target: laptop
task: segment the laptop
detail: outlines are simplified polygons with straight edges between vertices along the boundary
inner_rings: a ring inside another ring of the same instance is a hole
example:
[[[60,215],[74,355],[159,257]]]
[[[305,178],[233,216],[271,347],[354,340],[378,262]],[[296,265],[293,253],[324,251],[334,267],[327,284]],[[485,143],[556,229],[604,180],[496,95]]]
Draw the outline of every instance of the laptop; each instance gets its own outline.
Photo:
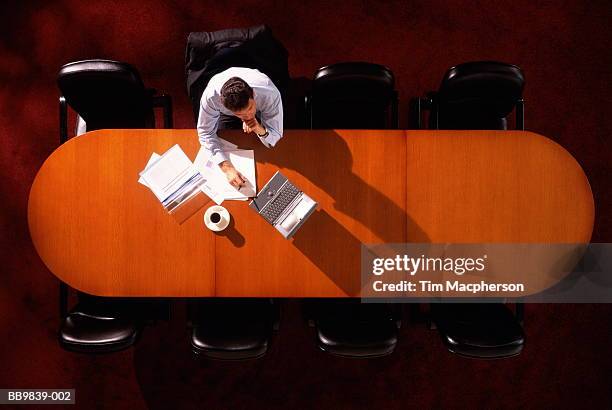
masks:
[[[255,198],[250,202],[249,206],[257,212],[272,225],[287,239],[292,237],[317,207],[317,203],[311,198],[290,182],[284,175],[277,171],[271,179],[266,184]]]

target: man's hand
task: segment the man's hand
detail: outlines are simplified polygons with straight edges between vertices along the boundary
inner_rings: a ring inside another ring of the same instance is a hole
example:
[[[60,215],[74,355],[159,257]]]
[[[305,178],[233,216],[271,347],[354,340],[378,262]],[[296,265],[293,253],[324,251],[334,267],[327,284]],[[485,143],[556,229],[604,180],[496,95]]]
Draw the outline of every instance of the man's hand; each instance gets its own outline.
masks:
[[[260,125],[255,117],[251,118],[253,119],[243,121],[243,132],[248,133],[253,132],[257,134],[257,135],[261,135],[265,134],[265,130],[263,126]]]
[[[236,170],[231,162],[228,160],[220,163],[219,165],[221,169],[225,174],[227,178],[229,183],[233,186],[238,189],[246,183],[246,179],[241,173]]]

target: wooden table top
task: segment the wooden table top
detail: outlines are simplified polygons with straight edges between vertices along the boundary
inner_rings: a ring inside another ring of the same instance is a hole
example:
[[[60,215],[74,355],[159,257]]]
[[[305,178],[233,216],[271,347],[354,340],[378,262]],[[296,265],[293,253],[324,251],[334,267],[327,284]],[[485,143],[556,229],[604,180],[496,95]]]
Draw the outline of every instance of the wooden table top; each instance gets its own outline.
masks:
[[[488,242],[586,243],[590,240],[594,219],[594,203],[588,180],[575,158],[552,140],[528,131],[285,130],[284,138],[272,149],[265,148],[256,138],[238,131],[223,131],[220,136],[256,153],[258,189],[278,170],[319,203],[318,209],[289,242],[247,206],[247,202],[224,201],[232,217],[232,225],[220,235],[205,229],[202,220],[206,206],[181,224],[167,214],[150,190],[136,181],[152,152],[162,153],[177,142],[193,161],[199,148],[196,130],[99,130],[76,137],[59,147],[41,166],[31,189],[28,207],[29,228],[34,245],[47,267],[61,280],[76,289],[95,295],[194,297],[198,296],[319,297],[359,296],[360,290],[360,244],[410,242],[440,243],[449,242],[467,243]]]

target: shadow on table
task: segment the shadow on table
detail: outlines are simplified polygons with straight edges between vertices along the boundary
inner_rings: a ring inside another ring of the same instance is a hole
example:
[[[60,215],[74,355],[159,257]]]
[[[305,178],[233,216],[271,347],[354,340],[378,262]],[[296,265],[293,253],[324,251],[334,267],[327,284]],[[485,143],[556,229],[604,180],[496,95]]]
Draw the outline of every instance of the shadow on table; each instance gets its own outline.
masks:
[[[234,246],[238,248],[244,246],[246,240],[242,234],[235,228],[235,223],[234,218],[231,218],[229,224],[226,229],[220,232],[215,233],[215,235],[227,237]]]
[[[360,291],[360,275],[354,272],[360,272],[360,254],[354,251],[360,252],[360,242],[353,234],[331,217],[324,209],[314,212],[296,235],[293,244],[313,263],[323,272],[340,288],[349,296],[358,296]],[[332,238],[333,242],[328,244],[327,240]]]
[[[354,158],[347,144],[336,131],[328,130],[320,130],[316,136],[304,133],[304,140],[294,140],[301,137],[294,130],[290,135],[293,140],[282,140],[272,149],[267,149],[260,145],[253,144],[256,154],[257,161],[270,163],[279,168],[294,170],[332,197],[334,208],[365,226],[378,238],[377,243],[429,242],[428,236],[408,214],[385,194],[352,171],[354,163],[363,159]],[[361,241],[325,211],[323,210],[314,214],[300,229],[294,238],[294,245],[331,279],[349,295],[357,295],[359,290]],[[383,177],[393,179],[399,176],[390,174]],[[400,188],[406,181],[401,181],[403,174],[397,184]],[[385,137],[380,137],[380,146],[383,147]],[[383,164],[371,164],[375,167],[386,166]]]
[[[428,235],[412,220],[405,210],[390,199],[375,186],[371,185],[352,171],[353,165],[363,159],[353,157],[346,142],[334,130],[319,130],[316,135],[304,134],[304,140],[297,140],[301,137],[294,130],[289,141],[280,140],[276,147],[269,149],[253,142],[252,146],[256,151],[256,161],[271,163],[278,167],[293,170],[307,178],[312,183],[328,194],[334,201],[334,208],[365,225],[385,243],[400,242],[427,242]],[[398,188],[406,181],[401,181],[404,176],[389,174],[384,177],[391,180],[398,179]],[[390,223],[404,220],[400,227],[395,225],[390,230]],[[381,137],[377,146],[383,147],[385,137]],[[384,164],[372,164],[373,167],[384,167]]]

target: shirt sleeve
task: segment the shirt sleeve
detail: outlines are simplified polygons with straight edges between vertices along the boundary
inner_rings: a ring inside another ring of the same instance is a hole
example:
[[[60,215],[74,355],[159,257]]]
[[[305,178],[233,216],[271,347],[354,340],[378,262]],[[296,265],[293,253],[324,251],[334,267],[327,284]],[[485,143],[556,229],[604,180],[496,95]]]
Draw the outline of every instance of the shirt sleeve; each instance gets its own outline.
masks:
[[[213,163],[218,164],[229,159],[223,149],[221,143],[217,134],[220,112],[214,107],[214,103],[204,94],[201,99],[198,120],[197,130],[200,143],[211,156]]]
[[[271,104],[269,104],[261,114],[261,120],[262,124],[269,134],[264,138],[259,137],[262,143],[268,148],[272,147],[283,137],[283,108],[280,93],[277,92]]]

